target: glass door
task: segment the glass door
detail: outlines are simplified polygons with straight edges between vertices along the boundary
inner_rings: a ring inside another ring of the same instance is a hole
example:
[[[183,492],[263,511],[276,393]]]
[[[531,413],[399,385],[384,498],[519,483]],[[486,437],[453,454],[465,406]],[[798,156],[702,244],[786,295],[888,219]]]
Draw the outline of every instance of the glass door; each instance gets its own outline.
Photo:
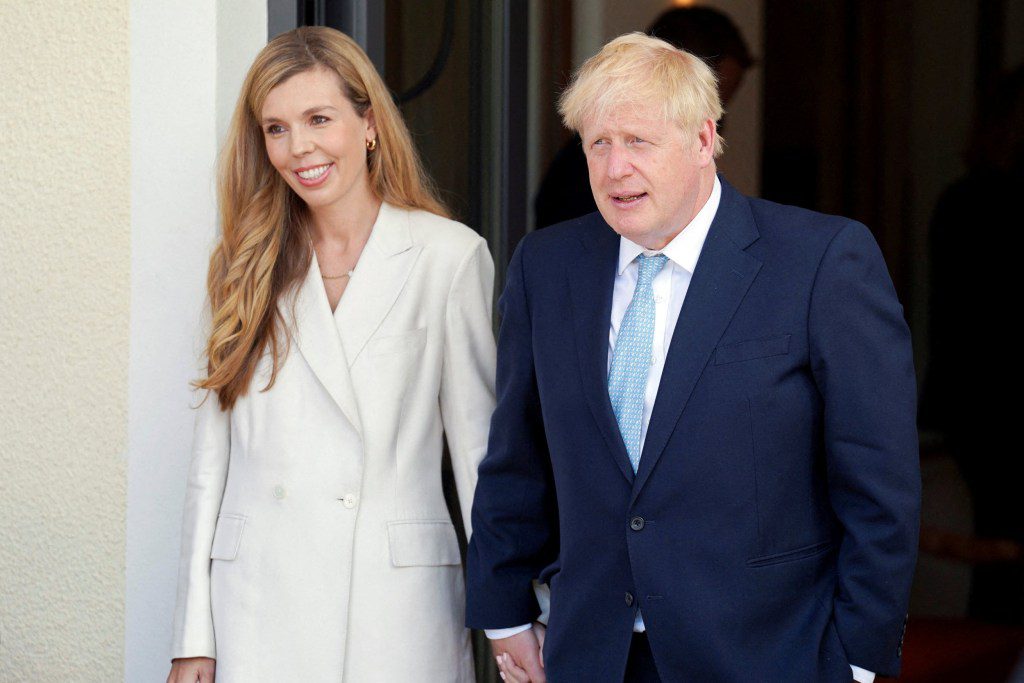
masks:
[[[399,106],[425,164],[455,218],[477,231],[487,239],[496,266],[496,297],[503,287],[507,261],[528,227],[527,160],[528,0],[268,0],[269,38],[301,25],[327,25],[345,32],[360,43],[376,65]],[[492,683],[500,681],[483,633],[473,633],[478,681]],[[464,552],[465,538],[449,460],[446,453],[443,472],[446,500]]]

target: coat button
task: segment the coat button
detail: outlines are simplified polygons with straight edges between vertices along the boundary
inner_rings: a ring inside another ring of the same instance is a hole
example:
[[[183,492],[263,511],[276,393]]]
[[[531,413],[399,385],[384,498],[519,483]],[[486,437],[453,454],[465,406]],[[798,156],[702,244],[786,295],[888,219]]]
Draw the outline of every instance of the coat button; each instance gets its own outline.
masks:
[[[625,592],[625,603],[627,607],[631,607],[633,605],[634,599],[633,595],[629,592]]]
[[[634,516],[630,521],[630,528],[634,531],[641,531],[645,526],[645,520],[639,516]]]
[[[276,485],[273,490],[273,497],[279,500],[285,498],[286,494],[284,487],[280,485]]]
[[[357,497],[353,494],[347,494],[340,500],[342,500],[344,507],[348,509],[352,509],[356,507],[357,501]]]

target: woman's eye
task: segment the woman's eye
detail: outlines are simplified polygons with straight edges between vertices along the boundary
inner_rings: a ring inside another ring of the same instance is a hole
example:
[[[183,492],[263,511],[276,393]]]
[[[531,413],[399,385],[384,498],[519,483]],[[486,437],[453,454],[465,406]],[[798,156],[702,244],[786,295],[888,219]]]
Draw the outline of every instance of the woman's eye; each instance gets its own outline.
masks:
[[[266,133],[270,135],[277,135],[283,132],[284,130],[283,126],[276,124],[271,124],[266,127]]]
[[[321,115],[313,115],[311,118],[311,123],[314,125],[321,125],[329,121],[328,117]]]

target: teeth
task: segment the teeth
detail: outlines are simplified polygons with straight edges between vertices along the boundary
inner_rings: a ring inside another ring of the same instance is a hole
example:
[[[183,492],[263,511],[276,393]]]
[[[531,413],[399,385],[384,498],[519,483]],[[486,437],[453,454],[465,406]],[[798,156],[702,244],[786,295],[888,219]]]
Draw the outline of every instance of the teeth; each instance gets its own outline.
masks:
[[[623,196],[616,196],[615,198],[620,201],[626,202],[630,202],[635,201],[641,197],[642,193],[637,195]]]
[[[330,164],[326,164],[324,165],[298,172],[298,174],[301,178],[309,180],[321,177],[327,170],[330,166]]]

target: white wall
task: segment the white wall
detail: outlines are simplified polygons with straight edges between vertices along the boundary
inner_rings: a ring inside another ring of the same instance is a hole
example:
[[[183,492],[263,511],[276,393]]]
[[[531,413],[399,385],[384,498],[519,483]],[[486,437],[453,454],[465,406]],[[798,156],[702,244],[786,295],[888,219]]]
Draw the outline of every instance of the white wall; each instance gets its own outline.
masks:
[[[123,670],[125,458],[129,340],[129,228],[128,1],[67,0],[59,3],[14,2],[0,1],[0,322],[0,530],[0,682],[118,680]]]
[[[200,327],[207,259],[216,235],[214,172],[217,151],[248,64],[267,40],[266,0],[184,0],[174,3],[131,0],[131,329],[130,340],[125,648],[126,681],[161,681],[167,674],[181,516],[192,426],[188,382],[199,375]]]

